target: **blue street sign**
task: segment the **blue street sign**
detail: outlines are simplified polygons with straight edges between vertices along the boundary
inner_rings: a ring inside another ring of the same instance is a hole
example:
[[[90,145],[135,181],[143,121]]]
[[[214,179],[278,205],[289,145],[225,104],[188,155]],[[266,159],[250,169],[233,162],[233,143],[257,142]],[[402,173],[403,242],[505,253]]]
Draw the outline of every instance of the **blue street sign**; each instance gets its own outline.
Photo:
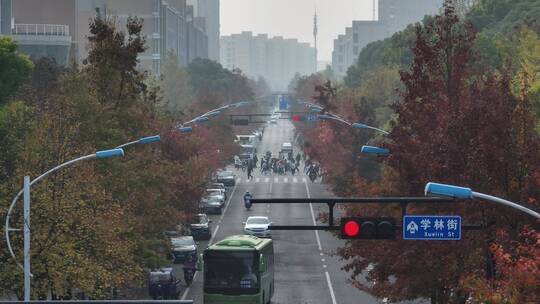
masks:
[[[287,110],[288,108],[288,100],[285,96],[281,96],[279,100],[279,109],[282,110]]]
[[[403,216],[403,239],[410,240],[461,240],[461,216],[415,215],[413,216]]]
[[[307,120],[310,121],[317,121],[318,119],[318,115],[310,114],[308,115],[307,116]]]

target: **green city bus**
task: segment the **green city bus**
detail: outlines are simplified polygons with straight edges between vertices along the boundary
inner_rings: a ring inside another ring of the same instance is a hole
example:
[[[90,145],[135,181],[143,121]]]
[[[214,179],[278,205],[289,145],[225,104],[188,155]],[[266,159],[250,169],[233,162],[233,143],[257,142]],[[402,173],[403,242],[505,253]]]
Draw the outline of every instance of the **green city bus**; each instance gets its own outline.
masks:
[[[203,288],[205,304],[212,304],[216,303],[223,304],[229,303],[242,304],[265,304],[270,303],[274,290],[274,254],[273,243],[271,239],[263,239],[246,235],[237,235],[228,237],[208,247],[202,255],[202,265],[204,277]]]

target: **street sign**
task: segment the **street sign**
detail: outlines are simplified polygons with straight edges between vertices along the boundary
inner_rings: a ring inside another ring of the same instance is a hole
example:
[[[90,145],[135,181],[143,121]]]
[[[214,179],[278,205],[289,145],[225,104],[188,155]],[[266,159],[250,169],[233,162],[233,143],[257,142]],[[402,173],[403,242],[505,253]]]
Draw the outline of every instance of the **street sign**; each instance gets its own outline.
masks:
[[[461,216],[415,215],[413,216],[403,216],[403,239],[410,240],[461,240]]]
[[[317,121],[318,119],[318,115],[310,114],[311,115],[307,115],[306,120],[309,121]]]
[[[288,100],[286,96],[280,96],[279,101],[279,109],[282,110],[287,110],[288,108]]]

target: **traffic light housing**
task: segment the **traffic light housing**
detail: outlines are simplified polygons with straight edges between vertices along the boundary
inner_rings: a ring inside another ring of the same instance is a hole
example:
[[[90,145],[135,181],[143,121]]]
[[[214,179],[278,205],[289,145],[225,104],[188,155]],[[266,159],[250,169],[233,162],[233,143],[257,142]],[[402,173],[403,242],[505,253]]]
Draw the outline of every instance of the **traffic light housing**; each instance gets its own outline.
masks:
[[[341,219],[341,223],[340,227],[342,239],[395,239],[395,218],[379,217],[362,218],[360,217],[346,217]]]
[[[306,116],[302,115],[293,115],[293,121],[296,122],[302,122],[306,120]]]

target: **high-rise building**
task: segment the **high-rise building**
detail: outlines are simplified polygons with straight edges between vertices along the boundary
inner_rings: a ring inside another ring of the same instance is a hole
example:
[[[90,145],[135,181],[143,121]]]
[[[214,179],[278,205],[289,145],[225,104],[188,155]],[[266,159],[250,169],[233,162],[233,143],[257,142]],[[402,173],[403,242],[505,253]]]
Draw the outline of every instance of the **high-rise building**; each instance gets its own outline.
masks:
[[[290,81],[297,72],[303,75],[308,75],[316,71],[315,49],[307,43],[300,43],[295,39],[285,39],[280,36],[270,38],[265,34],[260,34],[254,37],[251,32],[242,32],[242,33],[221,37],[221,62],[224,67],[230,69],[239,69],[249,77],[256,79],[263,76],[274,90],[286,90]]]
[[[441,7],[443,0],[378,0],[378,20],[370,20],[362,21],[356,20],[352,22],[352,27],[347,27],[344,34],[340,35],[334,41],[334,47],[332,55],[332,67],[336,76],[341,77],[345,76],[348,68],[355,63],[361,50],[368,44],[375,41],[384,39],[403,29],[408,25],[415,22],[421,21],[425,15],[429,15],[436,14]],[[374,9],[377,4],[374,0]]]
[[[220,53],[220,0],[187,0],[187,4],[194,6],[194,15],[197,17],[205,17],[205,25],[206,33],[208,37],[208,57],[215,61],[219,61]]]
[[[139,56],[140,68],[153,71],[156,75],[160,73],[163,60],[169,55],[175,56],[180,66],[185,66],[195,58],[208,58],[208,37],[206,33],[206,27],[208,23],[204,17],[194,15],[194,8],[186,3],[187,0],[51,0],[0,0],[0,35],[10,35],[19,45],[20,51],[29,55],[34,59],[42,57],[53,57],[60,65],[67,65],[73,60],[80,61],[88,55],[88,48],[89,22],[97,16],[110,18],[116,21],[120,30],[125,30],[125,25],[129,16],[135,16],[143,19],[143,26],[142,33],[146,38],[148,49]]]

